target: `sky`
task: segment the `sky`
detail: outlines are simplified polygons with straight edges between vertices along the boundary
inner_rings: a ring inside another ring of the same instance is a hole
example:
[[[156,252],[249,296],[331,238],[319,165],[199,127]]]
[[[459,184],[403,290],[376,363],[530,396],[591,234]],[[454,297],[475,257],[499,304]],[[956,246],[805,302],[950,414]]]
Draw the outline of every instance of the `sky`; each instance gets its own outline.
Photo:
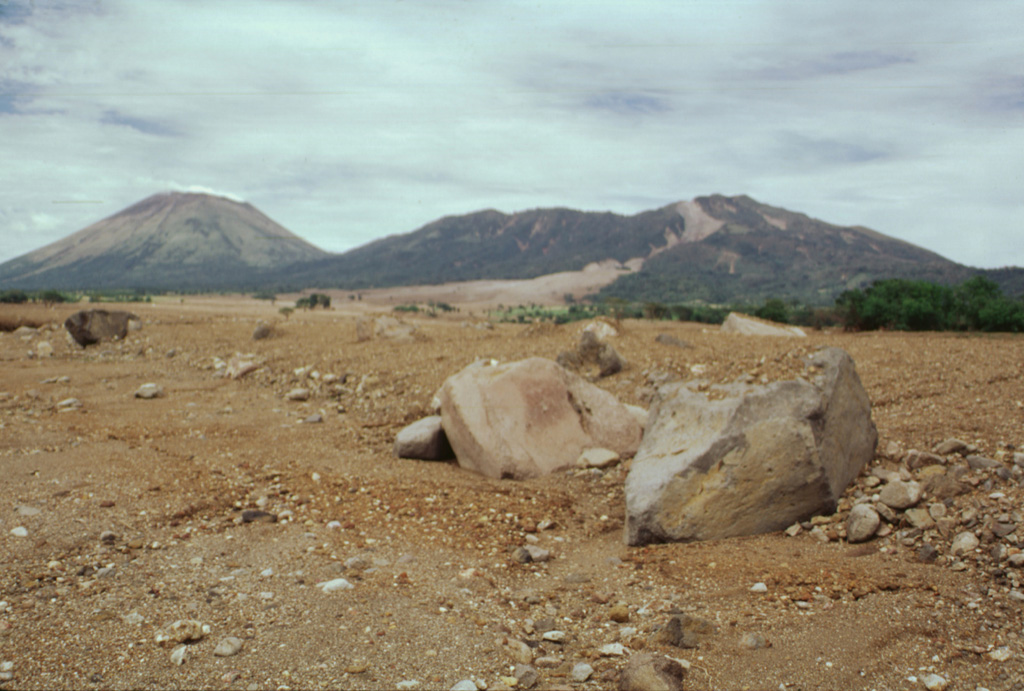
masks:
[[[360,0],[0,0],[0,262],[49,244],[157,192],[198,190],[246,200],[285,227],[325,250],[341,252],[387,235],[409,232],[443,216],[494,208],[506,212],[557,206],[631,214],[707,194],[739,194],[840,225],[863,225],[975,267],[1024,266],[1024,1],[956,0]]]

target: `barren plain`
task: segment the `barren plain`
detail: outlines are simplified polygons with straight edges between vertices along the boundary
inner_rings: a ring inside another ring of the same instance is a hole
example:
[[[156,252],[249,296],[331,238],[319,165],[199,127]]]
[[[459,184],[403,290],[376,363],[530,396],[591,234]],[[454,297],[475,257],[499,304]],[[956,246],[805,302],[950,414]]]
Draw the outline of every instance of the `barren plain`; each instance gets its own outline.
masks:
[[[554,357],[576,344],[581,325],[481,325],[479,310],[419,320],[416,341],[356,340],[356,315],[387,309],[338,295],[333,310],[298,311],[285,321],[274,306],[245,298],[186,298],[122,306],[140,316],[144,326],[123,341],[79,348],[59,325],[77,306],[2,306],[3,319],[44,325],[38,333],[0,335],[0,688],[447,689],[469,680],[486,689],[529,686],[530,678],[515,679],[515,666],[528,660],[538,677],[534,688],[613,689],[631,653],[654,652],[687,661],[687,689],[1024,689],[1023,594],[1012,556],[1024,546],[1024,530],[993,531],[992,526],[1021,523],[1021,471],[1013,459],[1024,439],[1024,338],[994,335],[811,332],[807,340],[730,336],[713,327],[675,322],[624,322],[614,344],[629,363],[623,372],[595,382],[627,403],[647,405],[653,382],[676,378],[773,380],[796,376],[804,355],[821,346],[838,346],[851,353],[870,398],[880,438],[877,457],[849,490],[837,516],[817,518],[793,536],[781,533],[715,542],[626,547],[622,540],[623,484],[629,462],[604,470],[575,470],[525,482],[490,480],[445,463],[397,459],[391,453],[395,432],[430,412],[431,399],[446,377],[480,358]],[[859,493],[871,494],[875,468],[920,474],[900,459],[956,436],[999,465],[981,468],[947,457],[963,493],[941,500],[924,497],[980,540],[976,549],[955,556],[949,548],[954,535],[898,519],[885,536],[854,546],[842,539],[844,514]],[[663,644],[656,632],[679,613],[708,623],[692,648]],[[157,643],[157,634],[177,620],[197,620],[210,630],[181,649]],[[241,352],[261,365],[241,379],[225,378],[219,366]],[[551,561],[519,564],[511,553],[529,541],[551,551]],[[213,654],[225,637],[239,638],[242,648],[228,657]],[[147,401],[133,395],[149,381],[163,387],[163,395]],[[260,319],[274,324],[271,338],[251,340]],[[307,401],[287,401],[284,394],[301,385],[312,392]],[[352,585],[329,593],[317,585],[338,578]],[[35,357],[42,340],[53,345],[53,357]],[[666,332],[690,347],[656,342]],[[938,557],[921,558],[924,543],[935,546]],[[62,412],[58,404],[71,397],[82,404]],[[246,523],[243,510],[270,514]]]

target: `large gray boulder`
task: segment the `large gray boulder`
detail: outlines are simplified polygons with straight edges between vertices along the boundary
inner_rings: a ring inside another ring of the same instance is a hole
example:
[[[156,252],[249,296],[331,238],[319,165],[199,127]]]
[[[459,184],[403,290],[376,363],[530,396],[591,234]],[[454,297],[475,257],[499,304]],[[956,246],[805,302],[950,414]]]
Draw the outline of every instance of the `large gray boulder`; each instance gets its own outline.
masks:
[[[78,344],[84,347],[105,340],[122,339],[126,336],[132,321],[138,322],[139,318],[132,313],[121,311],[111,311],[100,309],[78,311],[68,317],[64,323],[65,328]]]
[[[775,531],[818,514],[832,514],[842,492],[873,456],[878,434],[870,416],[870,403],[848,354],[836,347],[817,352],[808,359],[815,372],[813,382],[798,380],[778,382],[765,386],[735,384],[711,387],[712,397],[696,391],[692,385],[679,383],[662,386],[651,410],[648,427],[625,484],[627,543],[634,545],[656,542],[705,540]]]
[[[639,445],[643,430],[636,417],[611,394],[593,385],[550,360],[539,358],[530,358],[522,361],[499,365],[471,365],[448,379],[442,387],[439,396],[443,427],[460,465],[491,477],[523,479],[573,467],[584,450],[597,447],[610,449],[625,457],[633,456]]]

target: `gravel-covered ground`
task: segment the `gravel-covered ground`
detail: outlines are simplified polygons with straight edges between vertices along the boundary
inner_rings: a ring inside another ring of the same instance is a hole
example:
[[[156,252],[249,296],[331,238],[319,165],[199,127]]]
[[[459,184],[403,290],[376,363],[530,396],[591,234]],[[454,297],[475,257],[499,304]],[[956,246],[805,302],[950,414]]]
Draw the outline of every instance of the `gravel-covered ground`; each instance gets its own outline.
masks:
[[[581,325],[478,327],[463,314],[419,321],[415,342],[356,341],[356,316],[343,310],[296,312],[285,322],[272,306],[243,299],[202,304],[190,300],[128,306],[145,324],[124,341],[82,349],[69,343],[59,324],[75,307],[2,306],[3,317],[54,325],[35,334],[0,333],[0,689],[59,688],[450,688],[464,680],[488,689],[520,686],[584,689],[613,688],[630,655],[644,650],[687,661],[689,689],[977,689],[1024,689],[1023,572],[1019,444],[1024,444],[1024,338],[986,335],[813,333],[803,340],[731,336],[697,324],[626,321],[614,345],[629,363],[625,371],[597,382],[625,402],[646,405],[654,382],[677,378],[776,380],[800,373],[802,355],[827,344],[850,352],[871,399],[880,436],[878,456],[845,496],[838,513],[781,533],[717,542],[628,548],[622,543],[623,482],[629,463],[606,470],[574,471],[525,482],[497,481],[464,472],[457,465],[394,459],[391,444],[399,428],[429,413],[433,394],[446,377],[479,358],[552,357],[576,344]],[[926,489],[914,511],[882,509],[881,535],[858,545],[845,541],[846,514],[857,500],[876,506],[875,493],[901,477]],[[239,380],[223,377],[224,366],[239,352],[261,367]],[[512,552],[530,543],[550,551],[549,561],[519,564]],[[916,453],[957,437],[972,448],[928,458]],[[148,381],[162,386],[163,395],[147,401],[133,396]],[[271,338],[250,338],[260,317],[275,324]],[[222,657],[213,651],[231,636],[238,651]],[[196,620],[196,631],[167,628],[178,620]],[[310,390],[305,402],[285,399],[296,387]],[[42,341],[52,344],[53,357],[33,357]],[[665,332],[691,347],[655,342]],[[978,540],[965,548],[955,540],[967,531]]]

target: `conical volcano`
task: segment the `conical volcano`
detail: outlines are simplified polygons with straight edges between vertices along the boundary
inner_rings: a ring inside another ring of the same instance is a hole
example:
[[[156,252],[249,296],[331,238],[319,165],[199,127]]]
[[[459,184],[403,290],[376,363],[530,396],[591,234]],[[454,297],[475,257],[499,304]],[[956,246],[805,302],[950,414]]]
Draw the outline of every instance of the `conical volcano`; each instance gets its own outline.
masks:
[[[258,285],[267,272],[280,270],[294,263],[319,259],[329,255],[282,227],[249,204],[206,194],[169,192],[154,195],[61,240],[0,265],[0,286],[30,289],[52,288],[61,289],[128,288],[195,290]]]

